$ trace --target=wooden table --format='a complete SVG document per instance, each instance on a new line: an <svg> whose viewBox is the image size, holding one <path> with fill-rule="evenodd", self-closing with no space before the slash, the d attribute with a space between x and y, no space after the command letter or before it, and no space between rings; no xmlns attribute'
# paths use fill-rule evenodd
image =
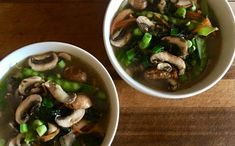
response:
<svg viewBox="0 0 235 146"><path fill-rule="evenodd" d="M118 90L121 108L120 121L117 133L112 145L115 146L204 146L235 146L235 62L223 79L215 86L207 92L191 98L180 100L170 100L162 99L145 95L133 89L118 76L108 60L103 43L102 34L102 27L105 10L108 4L109 0L0 0L0 59L19 47L32 43L42 41L58 41L67 42L84 48L100 60L105 66L113 77ZM235 12L235 1L231 0L230 3Z"/></svg>

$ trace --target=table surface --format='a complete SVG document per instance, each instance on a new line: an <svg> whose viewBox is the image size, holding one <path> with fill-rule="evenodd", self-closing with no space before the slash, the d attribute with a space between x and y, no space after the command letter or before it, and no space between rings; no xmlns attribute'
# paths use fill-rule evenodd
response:
<svg viewBox="0 0 235 146"><path fill-rule="evenodd" d="M100 60L108 70L112 76L115 82L118 91L120 103L120 120L118 130L112 145L115 146L140 146L144 145L155 146L235 146L235 62L221 81L210 90L199 95L191 98L180 100L167 100L149 96L141 93L135 90L123 81L117 74L108 60L103 43L102 34L102 27L105 10L110 0L0 0L0 59L1 59L16 49L31 43L43 41L58 41L67 42L84 48ZM230 3L235 12L235 1L231 0Z"/></svg>

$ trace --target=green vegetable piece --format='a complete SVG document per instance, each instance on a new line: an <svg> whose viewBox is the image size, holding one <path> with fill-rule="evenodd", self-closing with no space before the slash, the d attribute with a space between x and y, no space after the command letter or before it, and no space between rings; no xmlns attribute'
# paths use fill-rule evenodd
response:
<svg viewBox="0 0 235 146"><path fill-rule="evenodd" d="M129 49L131 50L128 50L126 54L129 61L132 61L133 59L136 55L136 53L134 49Z"/></svg>
<svg viewBox="0 0 235 146"><path fill-rule="evenodd" d="M50 98L43 98L42 106L46 107L47 108L52 108L54 105L54 101Z"/></svg>
<svg viewBox="0 0 235 146"><path fill-rule="evenodd" d="M175 13L175 15L179 17L180 18L185 18L186 14L187 13L186 8L181 7L177 9Z"/></svg>
<svg viewBox="0 0 235 146"><path fill-rule="evenodd" d="M197 47L193 46L189 48L189 53L191 54L197 49L195 48Z"/></svg>
<svg viewBox="0 0 235 146"><path fill-rule="evenodd" d="M26 133L25 134L25 139L24 140L26 144L29 144L35 140L35 136L32 132L28 132Z"/></svg>
<svg viewBox="0 0 235 146"><path fill-rule="evenodd" d="M20 123L20 133L27 133L28 131L28 127L26 123L22 123L21 125Z"/></svg>
<svg viewBox="0 0 235 146"><path fill-rule="evenodd" d="M0 138L0 146L4 146L6 143L6 141L2 138Z"/></svg>
<svg viewBox="0 0 235 146"><path fill-rule="evenodd" d="M191 48L193 45L192 41L188 40L187 41L188 48Z"/></svg>
<svg viewBox="0 0 235 146"><path fill-rule="evenodd" d="M64 69L66 65L65 61L64 60L60 60L58 64L58 66L60 69Z"/></svg>
<svg viewBox="0 0 235 146"><path fill-rule="evenodd" d="M149 33L145 33L141 41L140 43L139 41L139 46L141 49L145 49L149 46L152 39L152 35Z"/></svg>
<svg viewBox="0 0 235 146"><path fill-rule="evenodd" d="M198 30L198 35L204 36L208 36L210 34L218 30L218 28L216 27L210 27L206 26L201 28Z"/></svg>
<svg viewBox="0 0 235 146"><path fill-rule="evenodd" d="M80 89L81 87L82 86L78 83L74 83L76 82L72 83L71 82L73 90L76 91Z"/></svg>
<svg viewBox="0 0 235 146"><path fill-rule="evenodd" d="M143 34L143 32L139 29L141 28L135 28L133 31L133 35L136 36L142 36Z"/></svg>
<svg viewBox="0 0 235 146"><path fill-rule="evenodd" d="M72 91L72 86L70 82L65 80L62 82L62 88L67 91Z"/></svg>
<svg viewBox="0 0 235 146"><path fill-rule="evenodd" d="M208 60L208 58L206 50L206 41L203 39L199 37L196 37L195 39L197 47L196 47L198 51L199 57L201 61L200 66L200 71L203 71L207 64Z"/></svg>
<svg viewBox="0 0 235 146"><path fill-rule="evenodd" d="M98 91L98 93L96 95L98 99L105 100L107 99L105 92L101 91Z"/></svg>
<svg viewBox="0 0 235 146"><path fill-rule="evenodd" d="M23 76L27 77L32 76L33 72L33 70L29 68L23 68L22 71Z"/></svg>
<svg viewBox="0 0 235 146"><path fill-rule="evenodd" d="M41 120L37 119L35 120L34 120L32 125L33 129L35 129L40 126L44 124L43 123Z"/></svg>
<svg viewBox="0 0 235 146"><path fill-rule="evenodd" d="M39 136L43 136L47 131L47 127L44 125L42 125L38 127L37 126L36 130Z"/></svg>
<svg viewBox="0 0 235 146"><path fill-rule="evenodd" d="M189 9L194 12L195 10L196 12L197 8L196 4L193 3L192 7Z"/></svg>
<svg viewBox="0 0 235 146"><path fill-rule="evenodd" d="M33 121L32 126L33 129L36 130L36 128L44 124L43 121L42 121L38 119L37 119Z"/></svg>
<svg viewBox="0 0 235 146"><path fill-rule="evenodd" d="M164 47L160 45L156 45L152 50L153 53L159 53L163 51L164 51Z"/></svg>
<svg viewBox="0 0 235 146"><path fill-rule="evenodd" d="M172 28L171 31L171 36L177 36L179 34L179 30L176 28Z"/></svg>

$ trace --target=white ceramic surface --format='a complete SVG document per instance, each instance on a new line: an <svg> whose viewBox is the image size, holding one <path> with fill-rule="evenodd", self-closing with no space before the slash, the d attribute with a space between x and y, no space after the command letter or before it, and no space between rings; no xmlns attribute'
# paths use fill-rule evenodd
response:
<svg viewBox="0 0 235 146"><path fill-rule="evenodd" d="M169 98L173 99L184 98L196 95L201 93L209 89L213 86L225 75L232 63L235 55L234 51L235 47L235 21L233 13L231 8L227 1L228 0L208 0L210 6L214 12L216 16L220 26L219 27L221 32L222 38L222 49L221 53L219 57L219 63L213 68L212 72L205 77L202 81L187 89L181 90L175 92L159 91L150 88L138 82L129 76L124 70L121 66L116 58L109 40L110 32L110 26L115 14L118 10L122 0L111 0L107 9L104 20L103 28L103 32L104 42L108 56L111 62L115 69L122 78L130 85L134 88L144 93L154 96L165 98Z"/></svg>
<svg viewBox="0 0 235 146"><path fill-rule="evenodd" d="M69 44L57 42L41 42L43 43L38 43L26 46L17 50L13 52L2 60L1 59L0 66L1 70L0 75L0 80L7 73L9 69L17 63L32 55L38 54L50 51L61 51L69 53L79 58L83 61L89 66L96 70L104 82L105 86L106 90L107 88L108 95L110 102L110 115L109 122L107 130L106 135L102 144L102 146L107 146L111 145L111 143L114 137L118 125L119 115L119 104L118 95L114 84L109 74L102 64L93 56L87 52L80 48Z"/></svg>

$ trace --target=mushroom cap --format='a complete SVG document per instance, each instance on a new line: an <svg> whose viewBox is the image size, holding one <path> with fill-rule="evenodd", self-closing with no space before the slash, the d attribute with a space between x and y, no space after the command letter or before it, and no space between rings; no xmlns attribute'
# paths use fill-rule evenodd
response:
<svg viewBox="0 0 235 146"><path fill-rule="evenodd" d="M42 83L42 78L38 76L34 76L32 77L27 78L23 80L22 80L18 88L19 93L23 95L29 95L27 94L37 93L37 92L41 90L39 89L40 90L35 90L40 87L35 86L37 87L33 86L37 83Z"/></svg>
<svg viewBox="0 0 235 146"><path fill-rule="evenodd" d="M155 25L154 23L145 16L139 16L136 20L137 23L140 29L144 32L149 32L154 29Z"/></svg>
<svg viewBox="0 0 235 146"><path fill-rule="evenodd" d="M71 95L69 95L63 90L61 86L50 81L48 81L43 84L50 92L56 100L62 103L64 103L68 104L74 101L76 97L75 95L69 96Z"/></svg>
<svg viewBox="0 0 235 146"><path fill-rule="evenodd" d="M86 109L92 106L92 102L91 100L87 95L83 94L77 94L75 100L71 103L66 105L66 107L70 108L71 109Z"/></svg>
<svg viewBox="0 0 235 146"><path fill-rule="evenodd" d="M58 60L59 60L57 55L55 54L57 53L51 52L49 53L43 54L30 57L28 61L29 66L34 70L37 71L45 71L50 70L56 67Z"/></svg>
<svg viewBox="0 0 235 146"><path fill-rule="evenodd" d="M49 123L48 124L48 129L47 134L39 138L43 141L46 142L52 139L57 135L59 134L60 130L56 125Z"/></svg>
<svg viewBox="0 0 235 146"><path fill-rule="evenodd" d="M146 8L148 4L147 0L128 0L129 4L135 9L138 10L142 10Z"/></svg>
<svg viewBox="0 0 235 146"><path fill-rule="evenodd" d="M167 62L174 65L178 68L179 71L179 75L183 75L185 73L186 65L183 59L179 57L173 55L167 52L163 51L164 52L157 53L153 55L152 55L150 59L152 63L156 63L158 64L160 62Z"/></svg>
<svg viewBox="0 0 235 146"><path fill-rule="evenodd" d="M170 43L178 46L181 50L182 56L180 57L185 58L188 54L188 45L186 40L182 38L178 37L171 36L167 36L161 39L164 40Z"/></svg>
<svg viewBox="0 0 235 146"><path fill-rule="evenodd" d="M31 113L32 115L33 110L36 110L34 109L41 106L42 98L40 95L36 94L33 94L29 96L21 102L19 106L17 107L15 115L15 119L18 124L26 123L29 119Z"/></svg>
<svg viewBox="0 0 235 146"><path fill-rule="evenodd" d="M71 132L67 134L61 137L60 137L59 141L61 145L62 146L71 146L73 143L76 137L75 134L74 134Z"/></svg>
<svg viewBox="0 0 235 146"><path fill-rule="evenodd" d="M73 126L73 125L81 120L85 114L85 109L76 109L78 110L74 110L73 113L65 117L58 117L58 115L55 119L55 121L59 126L67 128Z"/></svg>
<svg viewBox="0 0 235 146"><path fill-rule="evenodd" d="M157 67L158 70L163 70L164 71L171 72L173 69L171 65L168 63L162 62L158 64Z"/></svg>
<svg viewBox="0 0 235 146"><path fill-rule="evenodd" d="M58 55L58 57L62 58L68 61L71 61L72 60L72 56L70 54L63 52L59 52Z"/></svg>
<svg viewBox="0 0 235 146"><path fill-rule="evenodd" d="M125 32L123 35L122 31L124 30L121 29L119 30L115 33L114 34L111 39L110 41L112 45L118 48L120 48L126 45L130 40L132 36L131 32Z"/></svg>

